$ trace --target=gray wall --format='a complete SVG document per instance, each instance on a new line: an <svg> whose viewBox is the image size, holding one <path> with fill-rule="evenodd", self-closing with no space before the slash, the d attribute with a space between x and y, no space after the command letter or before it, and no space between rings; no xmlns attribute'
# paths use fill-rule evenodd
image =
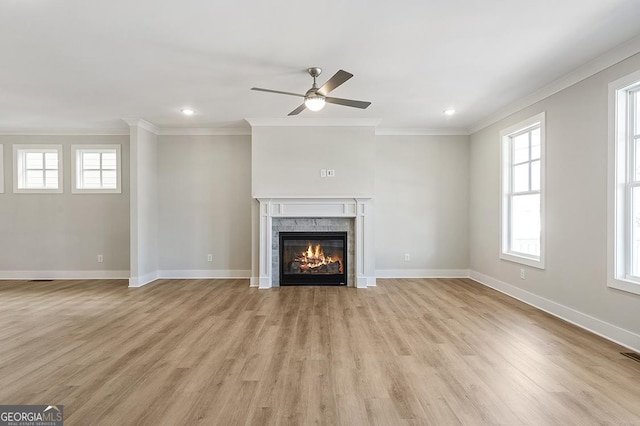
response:
<svg viewBox="0 0 640 426"><path fill-rule="evenodd" d="M252 159L253 169L252 184L254 196L360 196L374 196L376 271L383 276L465 275L469 265L468 234L469 138L465 136L375 136L374 127L257 127L252 128ZM336 169L336 178L320 178L320 168ZM412 257L408 263L403 259L406 252ZM254 228L258 208L254 205Z"/></svg>
<svg viewBox="0 0 640 426"><path fill-rule="evenodd" d="M88 275L97 277L104 276L127 277L129 267L129 138L125 136L0 136L0 143L4 148L5 194L0 193L0 276L16 278L23 276L15 271L30 271L24 277L69 277L80 276L77 271L99 271ZM71 144L120 144L122 148L122 194L71 194ZM64 194L13 194L13 144L63 144L63 176ZM97 263L97 254L103 254L104 263ZM77 273L68 275L65 271Z"/></svg>
<svg viewBox="0 0 640 426"><path fill-rule="evenodd" d="M195 270L199 271L214 270L214 276L248 276L251 264L251 136L160 136L159 141L158 171L159 175L159 269L165 271ZM213 254L213 262L207 262L207 254Z"/></svg>
<svg viewBox="0 0 640 426"><path fill-rule="evenodd" d="M337 127L289 126L265 127L255 126L252 129L252 193L254 197L305 196L361 196L370 197L374 194L375 154L374 126L351 127L347 126ZM320 169L333 169L337 172L335 178L320 178Z"/></svg>
<svg viewBox="0 0 640 426"><path fill-rule="evenodd" d="M252 171L251 192L253 198L302 197L372 197L374 193L375 169L375 128L371 126L252 126L251 145L251 167ZM257 264L259 235L258 217L259 213L258 203L255 199L252 203L252 252L254 261L252 265L252 280L257 280L259 273ZM320 169L335 169L335 177L321 177Z"/></svg>
<svg viewBox="0 0 640 426"><path fill-rule="evenodd" d="M607 203L608 83L640 68L640 55L636 55L472 135L470 154L470 263L472 270L613 325L635 333L640 333L640 296L608 288L606 284L607 258ZM547 139L546 190L546 270L539 270L499 259L500 197L500 130L523 120L546 110ZM520 268L526 269L526 280L519 279Z"/></svg>
<svg viewBox="0 0 640 426"><path fill-rule="evenodd" d="M131 127L131 159L132 163L131 180L131 284L138 285L157 279L158 272L158 137L153 133L141 127Z"/></svg>
<svg viewBox="0 0 640 426"><path fill-rule="evenodd" d="M376 270L384 276L412 275L409 271L415 271L414 275L432 275L444 270L467 270L469 262L468 255L469 140L468 136L376 136L375 212L375 228ZM410 262L405 261L403 256L410 253Z"/></svg>

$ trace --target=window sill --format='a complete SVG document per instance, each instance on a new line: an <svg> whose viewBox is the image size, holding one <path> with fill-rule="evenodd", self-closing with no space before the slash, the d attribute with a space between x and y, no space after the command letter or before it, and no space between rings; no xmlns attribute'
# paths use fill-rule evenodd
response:
<svg viewBox="0 0 640 426"><path fill-rule="evenodd" d="M609 278L607 284L608 287L634 294L640 295L640 283L638 282L625 279L613 278Z"/></svg>
<svg viewBox="0 0 640 426"><path fill-rule="evenodd" d="M60 188L53 189L37 188L29 189L23 188L14 188L13 193L18 194L62 194L64 189Z"/></svg>
<svg viewBox="0 0 640 426"><path fill-rule="evenodd" d="M70 191L74 194L121 194L122 192L123 191L119 188L113 189L80 189L77 188Z"/></svg>
<svg viewBox="0 0 640 426"><path fill-rule="evenodd" d="M544 261L541 259L523 256L510 253L504 253L504 252L500 254L500 259L528 266L540 269L545 269Z"/></svg>

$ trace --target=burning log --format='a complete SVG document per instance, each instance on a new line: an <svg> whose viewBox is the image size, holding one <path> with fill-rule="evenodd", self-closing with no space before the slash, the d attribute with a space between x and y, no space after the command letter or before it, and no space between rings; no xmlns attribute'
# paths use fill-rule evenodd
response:
<svg viewBox="0 0 640 426"><path fill-rule="evenodd" d="M292 261L289 265L289 271L292 273L300 273L300 266L301 266L300 262L296 261Z"/></svg>
<svg viewBox="0 0 640 426"><path fill-rule="evenodd" d="M337 274L341 273L341 265L339 261L335 261L330 263L302 263L297 261L293 261L289 263L289 273L299 273L322 274Z"/></svg>
<svg viewBox="0 0 640 426"><path fill-rule="evenodd" d="M332 262L334 263L329 263L327 266L327 273L334 274L339 274L340 272L340 266L341 266L339 262Z"/></svg>
<svg viewBox="0 0 640 426"><path fill-rule="evenodd" d="M312 246L310 243L306 251L295 254L294 260L288 263L289 273L312 274L340 274L342 269L341 261L339 259L332 256L326 256L320 245Z"/></svg>

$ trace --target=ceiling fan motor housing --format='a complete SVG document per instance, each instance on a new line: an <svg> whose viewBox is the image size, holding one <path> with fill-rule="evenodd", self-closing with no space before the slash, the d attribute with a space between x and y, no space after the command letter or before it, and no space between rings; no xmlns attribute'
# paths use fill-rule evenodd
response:
<svg viewBox="0 0 640 426"><path fill-rule="evenodd" d="M317 67L310 67L312 68L308 68L307 70L310 75L315 78L319 76L321 74L322 70L321 68Z"/></svg>
<svg viewBox="0 0 640 426"><path fill-rule="evenodd" d="M320 98L324 99L326 97L317 93L318 88L314 86L306 92L305 97L306 98Z"/></svg>

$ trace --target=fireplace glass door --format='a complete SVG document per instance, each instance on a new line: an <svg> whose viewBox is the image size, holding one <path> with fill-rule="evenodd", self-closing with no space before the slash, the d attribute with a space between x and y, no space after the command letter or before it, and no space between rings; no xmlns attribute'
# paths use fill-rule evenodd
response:
<svg viewBox="0 0 640 426"><path fill-rule="evenodd" d="M280 232L280 258L280 285L346 285L347 258L346 232Z"/></svg>

